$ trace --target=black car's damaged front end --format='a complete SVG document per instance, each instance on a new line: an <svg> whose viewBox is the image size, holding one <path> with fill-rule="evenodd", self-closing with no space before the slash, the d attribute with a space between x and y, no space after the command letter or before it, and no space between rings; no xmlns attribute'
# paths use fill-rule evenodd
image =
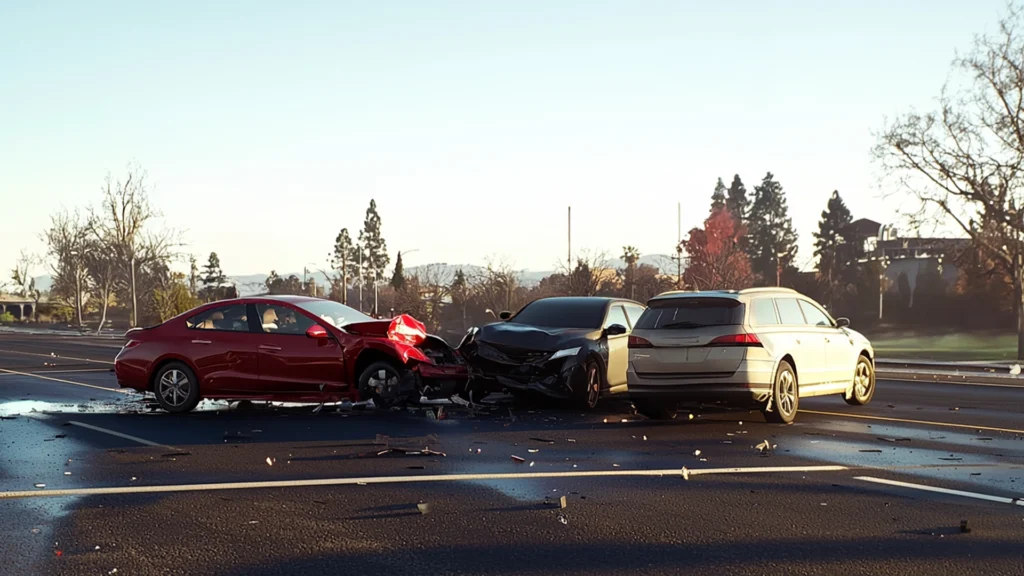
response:
<svg viewBox="0 0 1024 576"><path fill-rule="evenodd" d="M513 393L538 393L554 399L571 399L574 390L585 377L583 362L579 359L586 354L580 352L588 346L556 346L552 349L526 347L488 341L480 338L480 334L471 332L459 348L460 353L470 366L470 374L475 387L482 387L488 391L506 390Z"/></svg>

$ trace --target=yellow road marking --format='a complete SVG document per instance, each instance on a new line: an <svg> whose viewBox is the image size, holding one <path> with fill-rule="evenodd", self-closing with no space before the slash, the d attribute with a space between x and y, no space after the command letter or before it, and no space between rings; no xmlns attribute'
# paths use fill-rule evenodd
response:
<svg viewBox="0 0 1024 576"><path fill-rule="evenodd" d="M1009 433L1024 435L1024 430L1001 428L967 424L957 424L953 423L906 419L877 416L844 413L830 412L800 409L799 412L803 413L850 418L894 422L927 425L933 426L977 430L991 431Z"/></svg>
<svg viewBox="0 0 1024 576"><path fill-rule="evenodd" d="M37 353L9 350L0 350L0 353L17 354L40 357L54 358L92 363L106 364L113 365L115 362L99 360L56 355L54 356L50 354Z"/></svg>
<svg viewBox="0 0 1024 576"><path fill-rule="evenodd" d="M0 368L0 373L15 375L26 376L66 384L79 386L112 392L127 394L131 392L121 389L116 389L89 384L68 380L41 375L32 373L22 372L5 369Z"/></svg>

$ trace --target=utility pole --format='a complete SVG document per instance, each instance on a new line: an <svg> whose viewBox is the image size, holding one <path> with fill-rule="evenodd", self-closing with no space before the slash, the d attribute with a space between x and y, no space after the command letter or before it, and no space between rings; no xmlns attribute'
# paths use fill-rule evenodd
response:
<svg viewBox="0 0 1024 576"><path fill-rule="evenodd" d="M677 289L681 289L682 285L681 276L681 263L682 257L681 234L681 202L677 202L677 245L676 249L677 253Z"/></svg>
<svg viewBox="0 0 1024 576"><path fill-rule="evenodd" d="M572 269L571 237L571 205L568 208L568 223L567 230L568 234L567 253L567 273L571 273Z"/></svg>
<svg viewBox="0 0 1024 576"><path fill-rule="evenodd" d="M362 312L363 310L363 282L365 278L365 274L363 268L363 248L361 245L359 248L359 270L360 274L359 281L359 311Z"/></svg>

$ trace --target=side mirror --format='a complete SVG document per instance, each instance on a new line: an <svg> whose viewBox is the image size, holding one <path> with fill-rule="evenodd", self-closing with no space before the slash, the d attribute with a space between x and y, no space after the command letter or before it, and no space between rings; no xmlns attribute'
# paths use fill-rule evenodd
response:
<svg viewBox="0 0 1024 576"><path fill-rule="evenodd" d="M620 324L612 324L605 329L605 334L608 336L614 336L623 335L627 333L627 328Z"/></svg>
<svg viewBox="0 0 1024 576"><path fill-rule="evenodd" d="M836 319L836 324L837 328L842 328L849 327L850 325L850 320L847 318L843 317Z"/></svg>
<svg viewBox="0 0 1024 576"><path fill-rule="evenodd" d="M504 321L509 319L512 315L512 313L508 311L501 311L499 314L499 318Z"/></svg>
<svg viewBox="0 0 1024 576"><path fill-rule="evenodd" d="M320 340L324 340L328 338L329 334L327 330L322 326L318 324L313 324L306 332L307 337Z"/></svg>

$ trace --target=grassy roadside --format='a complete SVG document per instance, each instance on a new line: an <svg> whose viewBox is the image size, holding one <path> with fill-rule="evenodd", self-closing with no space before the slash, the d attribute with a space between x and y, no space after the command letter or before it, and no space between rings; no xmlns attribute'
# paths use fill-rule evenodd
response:
<svg viewBox="0 0 1024 576"><path fill-rule="evenodd" d="M1016 358L1017 346L1015 333L999 332L980 332L932 334L908 331L906 332L891 332L868 335L876 351L876 355L882 359L903 359L949 361L1008 361Z"/></svg>

